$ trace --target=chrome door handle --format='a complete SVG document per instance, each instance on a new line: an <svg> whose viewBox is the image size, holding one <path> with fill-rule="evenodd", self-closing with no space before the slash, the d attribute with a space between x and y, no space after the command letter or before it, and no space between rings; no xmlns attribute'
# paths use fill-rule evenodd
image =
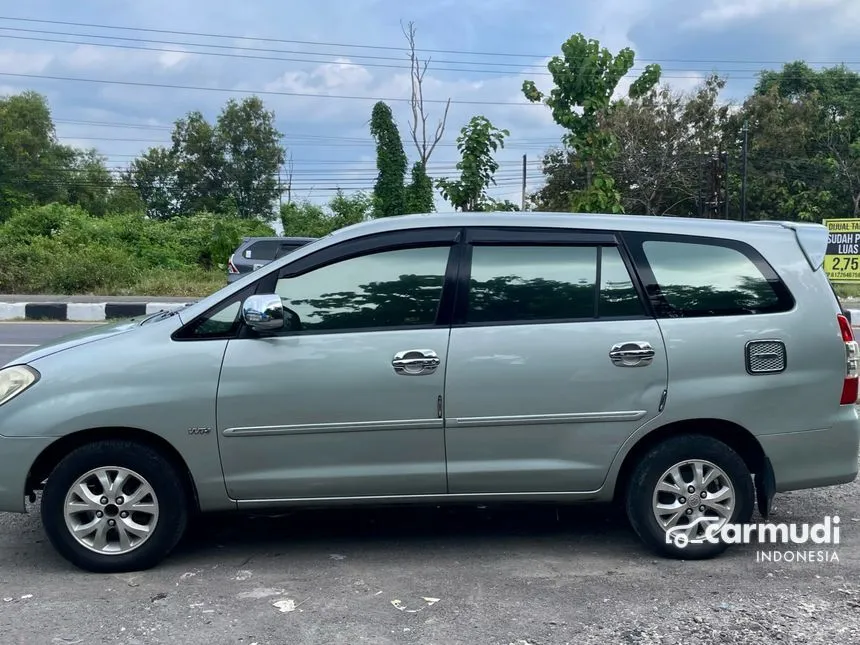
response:
<svg viewBox="0 0 860 645"><path fill-rule="evenodd" d="M614 345L609 352L609 356L614 365L621 367L633 367L646 366L652 363L656 353L650 343L642 341L633 341Z"/></svg>
<svg viewBox="0 0 860 645"><path fill-rule="evenodd" d="M421 349L417 350L407 350L396 353L392 361L392 365L396 374L401 375L425 375L434 373L441 362L435 351L427 349Z"/></svg>

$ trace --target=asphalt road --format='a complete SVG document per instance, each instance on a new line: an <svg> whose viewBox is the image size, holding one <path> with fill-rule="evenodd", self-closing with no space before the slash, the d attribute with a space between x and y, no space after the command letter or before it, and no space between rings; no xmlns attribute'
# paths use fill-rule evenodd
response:
<svg viewBox="0 0 860 645"><path fill-rule="evenodd" d="M197 520L176 553L156 569L135 574L102 576L78 572L55 554L43 535L35 504L27 515L0 514L0 643L7 644L102 644L262 645L387 643L541 645L572 643L637 645L767 643L850 645L860 643L860 483L777 496L774 522L818 522L829 514L840 516L840 544L806 547L826 551L829 562L760 561L758 545L740 546L709 562L660 560L644 550L616 512L601 508L583 509L536 506L504 509L459 508L305 511L274 517L210 517ZM27 349L1 346L32 343L80 325L0 324L0 350L9 354Z"/></svg>
<svg viewBox="0 0 860 645"><path fill-rule="evenodd" d="M93 326L99 323L75 323L23 322L1 322L0 327L0 365L3 365L36 346L67 334L74 333Z"/></svg>

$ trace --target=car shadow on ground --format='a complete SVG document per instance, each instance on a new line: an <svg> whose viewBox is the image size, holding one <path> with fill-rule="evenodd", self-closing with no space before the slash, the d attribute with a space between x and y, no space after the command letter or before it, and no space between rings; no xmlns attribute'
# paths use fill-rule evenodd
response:
<svg viewBox="0 0 860 645"><path fill-rule="evenodd" d="M352 548L367 551L428 547L485 548L513 548L548 541L569 547L573 544L588 550L603 550L608 539L615 549L622 548L646 553L619 508L610 505L564 506L531 504L527 505L482 506L473 505L414 507L382 507L311 509L294 509L278 514L206 514L193 519L184 538L174 553L174 557L195 559L209 555L214 551L289 551L294 553Z"/></svg>

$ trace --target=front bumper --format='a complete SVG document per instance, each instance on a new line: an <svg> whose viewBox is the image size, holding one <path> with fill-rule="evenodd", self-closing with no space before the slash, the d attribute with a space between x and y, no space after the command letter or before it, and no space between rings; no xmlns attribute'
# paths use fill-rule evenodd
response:
<svg viewBox="0 0 860 645"><path fill-rule="evenodd" d="M850 483L857 478L860 455L860 420L853 418L838 421L829 428L811 431L764 435L758 438L773 467L777 492L805 489Z"/></svg>
<svg viewBox="0 0 860 645"><path fill-rule="evenodd" d="M56 439L48 437L28 437L24 438L0 436L0 512L25 512L25 488L28 475L33 464L42 451Z"/></svg>

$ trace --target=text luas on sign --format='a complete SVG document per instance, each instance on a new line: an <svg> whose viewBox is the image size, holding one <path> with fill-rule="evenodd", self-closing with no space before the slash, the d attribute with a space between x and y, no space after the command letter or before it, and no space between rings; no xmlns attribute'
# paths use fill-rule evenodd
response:
<svg viewBox="0 0 860 645"><path fill-rule="evenodd" d="M830 233L828 243L828 251L834 254L856 254L860 253L860 233ZM837 247L831 251L834 244Z"/></svg>

